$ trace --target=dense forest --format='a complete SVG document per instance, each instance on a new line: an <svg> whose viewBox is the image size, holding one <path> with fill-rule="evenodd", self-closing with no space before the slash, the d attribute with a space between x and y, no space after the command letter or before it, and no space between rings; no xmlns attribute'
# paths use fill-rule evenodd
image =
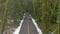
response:
<svg viewBox="0 0 60 34"><path fill-rule="evenodd" d="M60 0L0 0L0 20L2 20L2 22L0 22L0 32L1 34L4 29L6 25L7 21L7 19L14 19L14 23L18 25L17 23L17 19L21 20L23 16L23 15L25 12L25 10L28 10L29 12L36 21L41 29L43 30L41 31L45 34L52 34L50 33L54 32L54 34L59 34L60 32L60 26L59 28L60 24Z"/></svg>

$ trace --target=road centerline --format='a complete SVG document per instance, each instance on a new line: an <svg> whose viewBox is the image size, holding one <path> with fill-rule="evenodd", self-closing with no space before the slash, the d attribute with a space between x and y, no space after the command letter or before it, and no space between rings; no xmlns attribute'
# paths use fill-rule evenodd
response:
<svg viewBox="0 0 60 34"><path fill-rule="evenodd" d="M30 34L29 22L28 23L28 34Z"/></svg>

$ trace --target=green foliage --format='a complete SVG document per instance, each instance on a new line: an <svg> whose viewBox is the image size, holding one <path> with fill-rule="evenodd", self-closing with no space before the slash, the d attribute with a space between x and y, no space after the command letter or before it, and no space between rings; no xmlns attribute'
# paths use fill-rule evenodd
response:
<svg viewBox="0 0 60 34"><path fill-rule="evenodd" d="M56 20L57 22L57 15L58 11L57 7L58 9L57 3L58 5L57 0L32 0L31 7L33 8L30 8L31 12L30 10L31 15L35 18L40 28L43 30L44 34L47 34L48 32L48 34L55 30L57 28L58 30L57 26L56 22L57 24ZM56 24L56 25L55 26L55 24ZM52 25L52 26L51 27L51 25Z"/></svg>
<svg viewBox="0 0 60 34"><path fill-rule="evenodd" d="M9 8L11 16L13 19L22 19L22 17L24 9L22 8L21 1L19 0L13 0L12 5L9 5L12 7L9 7L10 9Z"/></svg>
<svg viewBox="0 0 60 34"><path fill-rule="evenodd" d="M15 19L14 20L18 19L22 19L22 17L24 13L25 9L28 9L33 18L35 19L39 26L42 30L44 33L45 34L49 34L53 31L56 30L56 33L55 34L59 33L58 32L58 27L56 26L60 26L60 22L58 23L56 25L56 21L59 20L60 21L60 0L59 0L59 4L58 5L57 0L9 0L8 9L8 11L11 16L11 18ZM2 0L1 4L2 3L5 3L3 2L7 0ZM57 17L58 14L58 19ZM1 25L0 24L0 26L1 26Z"/></svg>

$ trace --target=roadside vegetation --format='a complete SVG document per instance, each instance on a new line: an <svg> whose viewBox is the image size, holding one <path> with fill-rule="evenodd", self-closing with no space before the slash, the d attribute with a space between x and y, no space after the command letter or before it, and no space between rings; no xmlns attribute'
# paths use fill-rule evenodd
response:
<svg viewBox="0 0 60 34"><path fill-rule="evenodd" d="M58 13L60 14L59 12L60 12L59 10L60 10L58 7L59 4L58 4L58 0L35 0L35 1L34 0L32 1L32 8L31 8L32 11L30 11L31 15L34 17L39 26L42 30L44 32L44 34L51 34L52 32L54 32L54 34L59 34L60 30L59 30L59 24L60 24L59 20L60 18L57 18L60 17L58 16ZM59 9L59 10L58 10Z"/></svg>
<svg viewBox="0 0 60 34"><path fill-rule="evenodd" d="M1 29L5 27L1 27L6 25L7 21L7 19L13 19L15 24L19 25L17 23L17 19L20 19L21 20L23 15L25 11L26 10L30 11L29 12L36 21L38 25L42 30L43 33L46 34L52 34L50 33L54 32L54 34L59 34L60 30L60 26L59 28L60 24L60 0L8 0L9 1L8 4L6 4L7 0L1 0L0 1L0 20L1 18L2 22L0 22L0 32L3 30ZM5 11L5 10L7 7L8 9ZM4 23L5 25L3 25ZM5 14L4 15L4 13L5 13ZM13 25L12 24L12 26L13 26Z"/></svg>

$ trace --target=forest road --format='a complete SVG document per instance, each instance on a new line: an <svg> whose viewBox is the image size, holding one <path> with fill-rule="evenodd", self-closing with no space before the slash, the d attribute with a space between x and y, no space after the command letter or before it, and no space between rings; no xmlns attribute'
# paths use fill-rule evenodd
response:
<svg viewBox="0 0 60 34"><path fill-rule="evenodd" d="M25 16L21 29L19 33L20 34L38 34L36 27L34 25L30 15L27 11L25 14Z"/></svg>

